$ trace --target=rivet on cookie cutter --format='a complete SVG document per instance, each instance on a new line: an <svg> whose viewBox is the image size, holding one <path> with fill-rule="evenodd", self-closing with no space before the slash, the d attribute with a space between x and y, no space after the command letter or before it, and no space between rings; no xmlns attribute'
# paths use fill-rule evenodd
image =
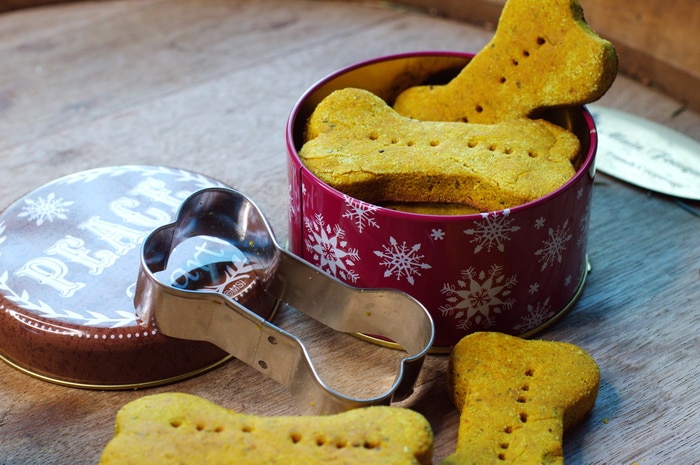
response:
<svg viewBox="0 0 700 465"><path fill-rule="evenodd" d="M279 247L264 216L251 200L235 190L211 187L192 194L181 206L176 222L157 229L148 236L143 245L135 298L137 313L143 321L153 321L161 332L167 336L212 342L235 357L287 387L298 402L302 413L329 414L371 405L387 405L410 396L434 336L433 322L425 307L409 295L395 290L352 288ZM393 384L385 394L369 398L356 398L344 395L329 387L318 375L306 348L298 338L268 321L276 304L282 302L336 331L377 335L394 341L406 351Z"/></svg>

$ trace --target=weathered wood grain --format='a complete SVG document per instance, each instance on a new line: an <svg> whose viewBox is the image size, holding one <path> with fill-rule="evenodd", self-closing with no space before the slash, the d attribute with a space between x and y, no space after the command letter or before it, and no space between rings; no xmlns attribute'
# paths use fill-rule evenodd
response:
<svg viewBox="0 0 700 465"><path fill-rule="evenodd" d="M327 73L366 58L404 51L439 49L475 51L488 41L492 31L399 9L334 2L291 0L138 0L69 4L11 12L0 15L0 158L4 167L0 193L0 205L6 205L27 191L57 177L92 167L128 163L162 164L198 171L237 187L257 201L270 220L281 242L287 238L287 197L284 128L289 111L304 90ZM641 190L599 174L593 197L589 252L593 269L581 299L570 314L540 337L577 343L591 352L602 368L601 394L592 415L566 437L565 447L568 464L691 463L700 461L700 397L699 384L700 219L679 207L675 200ZM144 394L175 390L196 394L233 409L252 414L296 414L287 391L235 360L214 371L186 381L141 392L84 391L52 385L0 364L0 464L94 464L113 432L114 413L124 404ZM436 463L454 449L458 415L448 399L444 378L447 357L431 356L426 362L416 394L402 404L426 414L436 433ZM622 77L600 103L652 119L700 140L700 115L675 101ZM358 376L359 362L327 376ZM322 348L327 336L309 333L309 343ZM292 330L304 331L293 319L287 323ZM320 353L323 360L335 361L334 354ZM369 345L367 355L385 350Z"/></svg>

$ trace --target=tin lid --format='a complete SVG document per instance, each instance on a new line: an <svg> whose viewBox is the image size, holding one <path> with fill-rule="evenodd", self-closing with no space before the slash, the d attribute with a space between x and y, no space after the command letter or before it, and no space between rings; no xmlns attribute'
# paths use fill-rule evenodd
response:
<svg viewBox="0 0 700 465"><path fill-rule="evenodd" d="M99 168L73 174L53 181L20 198L0 214L0 358L23 371L46 380L78 387L108 389L130 388L161 384L194 375L226 361L228 354L210 343L172 338L163 335L149 322L140 321L134 308L133 297L139 266L141 243L153 229L174 220L182 201L193 192L205 187L222 186L219 182L196 173L160 166L128 165Z"/></svg>

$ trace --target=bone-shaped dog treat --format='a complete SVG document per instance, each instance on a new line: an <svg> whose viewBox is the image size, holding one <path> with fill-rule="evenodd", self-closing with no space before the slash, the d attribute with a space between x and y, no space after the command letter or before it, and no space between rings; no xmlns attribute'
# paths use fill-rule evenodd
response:
<svg viewBox="0 0 700 465"><path fill-rule="evenodd" d="M475 464L563 464L562 438L564 430L581 420L593 407L598 391L600 376L597 364L585 351L574 345L561 342L522 339L500 333L483 332L466 336L456 345L450 357L449 382L454 403L461 412L456 452L444 460L440 465Z"/></svg>
<svg viewBox="0 0 700 465"><path fill-rule="evenodd" d="M469 204L483 211L493 211L526 203L553 191L574 175L572 161L578 154L581 145L575 135L547 121L520 119L492 125L481 125L447 122L423 122L401 116L377 96L365 90L346 88L331 93L317 106L307 125L307 141L298 153L306 166L321 180L348 195L373 203L396 202L433 202Z"/></svg>
<svg viewBox="0 0 700 465"><path fill-rule="evenodd" d="M266 417L236 413L193 395L178 393L167 393L145 396L122 407L117 415L115 436L107 445L101 457L100 465L172 465L180 464L217 465L248 465L271 464L299 465L344 464L352 463L363 464L427 465L431 463L433 450L433 435L430 425L422 415L409 409L385 406L365 407L330 416Z"/></svg>
<svg viewBox="0 0 700 465"><path fill-rule="evenodd" d="M611 85L617 73L617 56L612 44L596 35L586 23L578 0L508 0L505 5L494 37L451 82L443 86L421 86L409 88L397 98L394 107L401 114L425 121L461 121L475 123L490 123L531 116L535 110L550 107L581 105L599 99Z"/></svg>

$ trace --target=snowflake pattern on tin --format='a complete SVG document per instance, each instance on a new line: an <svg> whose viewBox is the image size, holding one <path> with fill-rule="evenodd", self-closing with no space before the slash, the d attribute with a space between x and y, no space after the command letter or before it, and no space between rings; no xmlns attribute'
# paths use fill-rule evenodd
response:
<svg viewBox="0 0 700 465"><path fill-rule="evenodd" d="M553 317L555 313L552 309L549 300L550 300L548 296L543 302L539 302L534 305L528 304L527 307L527 313L521 317L521 322L513 327L514 330L523 333L539 327L548 322Z"/></svg>
<svg viewBox="0 0 700 465"><path fill-rule="evenodd" d="M563 225L556 228L549 228L548 233L548 239L542 242L542 247L535 252L535 255L538 256L541 264L541 270L545 270L549 266L553 265L555 262L560 263L562 262L562 254L567 248L567 243L571 240L572 235L569 231L568 224L568 220L566 220Z"/></svg>
<svg viewBox="0 0 700 465"><path fill-rule="evenodd" d="M61 197L57 198L53 192L48 194L46 198L39 197L37 200L29 199L25 199L25 205L18 217L27 217L30 222L36 222L36 226L41 226L45 221L52 222L56 219L64 220L68 218L66 214L69 210L69 207L75 202L71 201L64 201Z"/></svg>
<svg viewBox="0 0 700 465"><path fill-rule="evenodd" d="M357 249L347 247L344 230L337 224L333 226L326 224L322 214L317 213L312 221L305 217L304 221L308 234L305 239L305 247L312 255L312 259L318 267L336 277L349 282L356 282L359 276L352 268L360 258Z"/></svg>
<svg viewBox="0 0 700 465"><path fill-rule="evenodd" d="M564 281L564 285L567 287L570 287L573 282L573 279L571 275L569 275L571 274L567 275Z"/></svg>
<svg viewBox="0 0 700 465"><path fill-rule="evenodd" d="M442 240L445 238L446 234L441 228L437 228L439 229L432 229L430 235L431 238L435 241Z"/></svg>
<svg viewBox="0 0 700 465"><path fill-rule="evenodd" d="M395 238L390 236L389 243L382 246L383 250L375 250L374 253L381 259L380 265L385 267L384 278L395 276L397 281L404 277L411 286L415 284L414 276L420 276L420 270L426 270L432 267L428 264L423 262L424 255L419 254L421 246L420 242L409 247L405 241L399 243Z"/></svg>
<svg viewBox="0 0 700 465"><path fill-rule="evenodd" d="M510 233L518 231L521 227L512 225L513 219L509 217L511 211L507 209L500 214L498 212L482 213L483 221L476 222L476 227L465 230L464 233L473 236L469 243L475 243L474 253L478 253L485 249L488 253L494 247L502 253L505 249L504 243L510 240Z"/></svg>
<svg viewBox="0 0 700 465"><path fill-rule="evenodd" d="M0 273L0 289L6 298L22 308L37 314L43 318L75 323L85 326L118 328L132 326L138 319L131 304L124 310L116 310L107 314L88 310L82 313L71 310L56 309L42 299L34 299L26 289L13 289L9 271L5 270ZM162 167L155 167L132 165L98 168L69 175L54 181L58 185L69 185L94 182L104 176L114 178L133 173L140 173L143 178L169 176L180 182L192 182L196 189L215 186L224 187L224 184L209 179L202 175L181 170ZM58 220L66 220L72 207L75 203L56 196L55 192L49 192L45 198L24 199L24 205L16 216L34 223L38 226ZM41 323L43 330L83 337L84 332L70 329L49 329L51 325ZM125 290L130 303L133 299L134 282ZM5 227L3 222L0 228L0 244L4 243L7 237L3 235ZM182 198L193 190L189 188L174 195ZM33 318L27 318L25 323L40 328ZM136 332L134 337L147 336L147 332ZM133 333L128 333L126 337L131 338ZM156 329L150 334L156 334Z"/></svg>
<svg viewBox="0 0 700 465"><path fill-rule="evenodd" d="M515 299L510 297L511 290L517 283L516 276L506 277L502 272L502 266L493 264L488 272L482 271L478 273L473 266L461 272L461 278L454 284L444 283L441 293L447 296L447 303L439 308L443 316L452 316L457 322L457 328L461 330L468 330L475 326L483 328L488 328L496 324L495 314L511 309L515 303Z"/></svg>
<svg viewBox="0 0 700 465"><path fill-rule="evenodd" d="M378 208L377 206L363 202L349 196L343 195L346 207L342 215L343 218L346 218L354 222L358 232L362 233L365 227L370 226L378 229L380 228L374 217L374 213Z"/></svg>

